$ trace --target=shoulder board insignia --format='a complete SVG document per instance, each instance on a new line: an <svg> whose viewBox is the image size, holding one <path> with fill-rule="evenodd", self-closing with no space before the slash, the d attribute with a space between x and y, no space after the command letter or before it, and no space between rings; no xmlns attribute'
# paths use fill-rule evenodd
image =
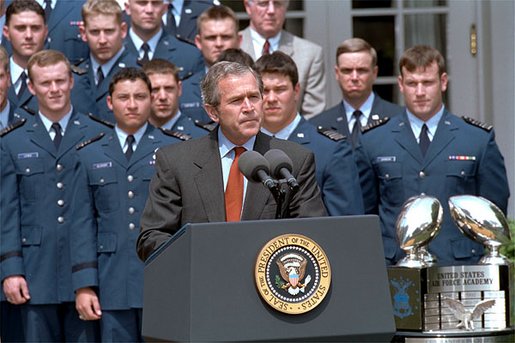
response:
<svg viewBox="0 0 515 343"><path fill-rule="evenodd" d="M488 125L477 120L466 116L462 116L462 119L469 124L480 128L486 131L490 132L493 128L493 126L492 125Z"/></svg>
<svg viewBox="0 0 515 343"><path fill-rule="evenodd" d="M98 135L77 145L76 148L76 150L79 150L92 143L97 141L101 139L105 134L103 132Z"/></svg>
<svg viewBox="0 0 515 343"><path fill-rule="evenodd" d="M114 128L115 126L114 124L108 121L97 117L91 113L88 114L88 115L91 120L92 118L92 120L102 124L110 128Z"/></svg>
<svg viewBox="0 0 515 343"><path fill-rule="evenodd" d="M174 137L184 141L190 140L192 137L189 135L185 133L177 131L160 128L162 132L166 135Z"/></svg>
<svg viewBox="0 0 515 343"><path fill-rule="evenodd" d="M87 70L84 68L80 67L76 65L71 65L71 68L72 72L78 75L83 75L87 73Z"/></svg>
<svg viewBox="0 0 515 343"><path fill-rule="evenodd" d="M2 137L18 128L22 126L26 123L27 120L24 118L17 120L1 130L0 131L0 137Z"/></svg>
<svg viewBox="0 0 515 343"><path fill-rule="evenodd" d="M390 118L389 117L386 117L376 120L370 124L362 128L362 133L364 133L370 130L383 125L388 122Z"/></svg>
<svg viewBox="0 0 515 343"><path fill-rule="evenodd" d="M176 34L174 37L178 40L180 41L196 47L195 42L190 40L186 38L181 36L180 34Z"/></svg>
<svg viewBox="0 0 515 343"><path fill-rule="evenodd" d="M183 81L187 79L194 75L194 73L190 71L190 72L187 73L180 78L182 82Z"/></svg>
<svg viewBox="0 0 515 343"><path fill-rule="evenodd" d="M208 123L197 120L194 121L195 125L206 130L211 132L211 131L215 130L218 124L214 122L210 122Z"/></svg>
<svg viewBox="0 0 515 343"><path fill-rule="evenodd" d="M26 105L25 105L21 107L23 108L22 109L28 113L29 114L35 116L37 112L31 108Z"/></svg>
<svg viewBox="0 0 515 343"><path fill-rule="evenodd" d="M317 129L318 133L319 133L328 138L332 140L337 142L342 140L346 140L344 139L348 138L344 135L335 130L327 128L321 127L323 126L318 126Z"/></svg>

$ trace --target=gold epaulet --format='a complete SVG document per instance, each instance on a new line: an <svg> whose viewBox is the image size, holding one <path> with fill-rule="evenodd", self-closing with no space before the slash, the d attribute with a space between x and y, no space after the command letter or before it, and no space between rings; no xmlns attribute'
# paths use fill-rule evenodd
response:
<svg viewBox="0 0 515 343"><path fill-rule="evenodd" d="M17 120L10 124L6 127L1 130L0 131L0 137L2 137L18 128L22 126L26 123L27 120L24 118L20 118L22 119Z"/></svg>
<svg viewBox="0 0 515 343"><path fill-rule="evenodd" d="M87 69L80 67L76 65L71 65L71 68L72 72L78 75L83 75L87 73Z"/></svg>
<svg viewBox="0 0 515 343"><path fill-rule="evenodd" d="M77 145L76 148L76 150L79 150L92 143L97 141L101 139L105 134L103 132L98 135Z"/></svg>
<svg viewBox="0 0 515 343"><path fill-rule="evenodd" d="M337 142L343 140L345 140L347 137L339 132L335 130L327 128L321 127L323 126L318 126L317 129L318 133L319 133L328 138L332 140Z"/></svg>
<svg viewBox="0 0 515 343"><path fill-rule="evenodd" d="M462 116L462 119L469 124L480 128L486 131L490 132L493 128L493 126L492 125L488 125L477 120L466 116Z"/></svg>
<svg viewBox="0 0 515 343"><path fill-rule="evenodd" d="M194 122L196 126L197 126L206 130L210 132L216 129L216 128L218 124L214 122L210 122L208 123L197 120L194 121Z"/></svg>
<svg viewBox="0 0 515 343"><path fill-rule="evenodd" d="M368 131L383 125L388 122L390 118L389 117L386 117L376 120L363 128L362 129L362 133L364 133Z"/></svg>
<svg viewBox="0 0 515 343"><path fill-rule="evenodd" d="M114 128L115 126L114 124L106 120L102 119L98 117L97 117L91 113L88 114L88 115L90 119L91 119L96 122L100 123L110 128Z"/></svg>
<svg viewBox="0 0 515 343"><path fill-rule="evenodd" d="M189 135L185 133L178 131L170 130L162 128L159 129L166 135L174 137L184 141L190 140L192 137Z"/></svg>

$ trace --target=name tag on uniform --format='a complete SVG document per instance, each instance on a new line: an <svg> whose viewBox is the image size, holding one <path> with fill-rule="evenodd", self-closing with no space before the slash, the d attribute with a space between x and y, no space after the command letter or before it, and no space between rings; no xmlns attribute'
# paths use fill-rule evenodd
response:
<svg viewBox="0 0 515 343"><path fill-rule="evenodd" d="M110 162L95 163L92 165L92 169L98 169L107 168L111 168L112 166L112 162L108 161Z"/></svg>
<svg viewBox="0 0 515 343"><path fill-rule="evenodd" d="M376 163L391 162L396 162L396 156L380 156L376 157Z"/></svg>
<svg viewBox="0 0 515 343"><path fill-rule="evenodd" d="M19 153L17 156L18 160L19 159L38 158L39 156L38 152L29 152L25 153Z"/></svg>

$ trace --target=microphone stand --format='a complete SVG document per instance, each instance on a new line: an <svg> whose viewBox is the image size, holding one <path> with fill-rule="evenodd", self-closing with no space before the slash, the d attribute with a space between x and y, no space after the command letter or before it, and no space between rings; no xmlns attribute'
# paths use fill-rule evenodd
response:
<svg viewBox="0 0 515 343"><path fill-rule="evenodd" d="M283 184L276 180L274 180L275 187L269 188L275 200L277 205L276 210L275 219L282 219L283 217L283 211L282 209L286 193L282 186L282 185Z"/></svg>

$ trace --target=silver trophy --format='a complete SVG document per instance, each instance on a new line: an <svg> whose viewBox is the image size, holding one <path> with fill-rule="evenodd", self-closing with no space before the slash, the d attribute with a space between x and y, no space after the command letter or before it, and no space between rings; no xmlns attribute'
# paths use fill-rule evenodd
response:
<svg viewBox="0 0 515 343"><path fill-rule="evenodd" d="M441 204L436 198L424 195L420 195L408 199L404 204L396 223L396 231L398 240L401 248L406 252L406 256L397 263L396 266L420 269L431 265L435 262L435 258L424 248L437 234L441 226L443 211Z"/></svg>
<svg viewBox="0 0 515 343"><path fill-rule="evenodd" d="M488 253L480 259L479 264L494 265L509 265L509 260L504 256L499 253L499 247L503 244L510 242L510 238L509 225L505 216L501 210L494 204L488 200L480 196L462 195L454 196L449 199L449 205L452 217L461 232L470 238L483 244L487 248Z"/></svg>

